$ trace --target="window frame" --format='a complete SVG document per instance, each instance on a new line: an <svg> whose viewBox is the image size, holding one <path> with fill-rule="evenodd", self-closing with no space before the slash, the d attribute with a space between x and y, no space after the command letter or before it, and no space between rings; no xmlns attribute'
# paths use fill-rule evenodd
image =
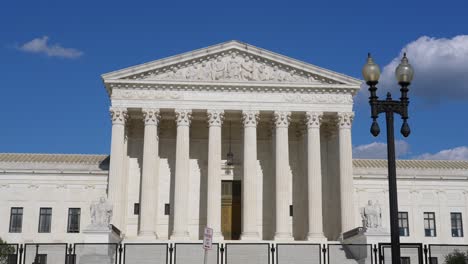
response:
<svg viewBox="0 0 468 264"><path fill-rule="evenodd" d="M24 208L22 207L11 207L10 212L10 216L9 233L22 233L22 228L23 218ZM19 210L20 208L21 212L22 213L12 212L15 210ZM19 221L19 226L19 227L14 224L18 224Z"/></svg>
<svg viewBox="0 0 468 264"><path fill-rule="evenodd" d="M463 222L462 217L462 213L460 212L452 212L450 213L451 227L451 233L452 237L464 237ZM454 228L454 221L456 221L455 226ZM457 235L454 235L454 230ZM458 216L455 218L454 220L454 216ZM459 224L458 222L459 220ZM459 225L459 229L458 227Z"/></svg>
<svg viewBox="0 0 468 264"><path fill-rule="evenodd" d="M437 233L436 222L435 212L425 212L423 213L424 221L424 231L425 237L437 237ZM428 234L427 230L428 232L429 230L429 236ZM433 235L432 233L431 231L433 231ZM430 227L433 226L433 228ZM428 228L425 227L427 226Z"/></svg>
<svg viewBox="0 0 468 264"><path fill-rule="evenodd" d="M67 233L80 233L80 228L81 212L81 208L68 208L68 212L67 229ZM73 217L76 216L77 218L77 229L71 229L71 217ZM73 214L73 212L75 210L76 210L79 212L76 214L77 213Z"/></svg>
<svg viewBox="0 0 468 264"><path fill-rule="evenodd" d="M50 207L41 207L40 210L39 214L39 218L38 233L51 233L52 219L52 208ZM41 229L43 221L48 221L48 230L43 230ZM46 213L48 212L45 210L49 210L50 213ZM43 212L43 210L45 211L47 212Z"/></svg>
<svg viewBox="0 0 468 264"><path fill-rule="evenodd" d="M404 211L400 211L402 212L398 212L398 218L399 236L402 237L408 237L410 236L409 223L409 216L408 212ZM402 226L405 222L406 219L406 226ZM403 232L405 234L402 234L402 229L403 230L407 231L405 232ZM406 217L401 217L404 215Z"/></svg>

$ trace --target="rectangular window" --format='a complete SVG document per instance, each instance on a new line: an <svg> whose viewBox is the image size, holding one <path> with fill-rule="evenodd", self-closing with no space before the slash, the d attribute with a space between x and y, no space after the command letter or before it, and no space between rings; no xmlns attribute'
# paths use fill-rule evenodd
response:
<svg viewBox="0 0 468 264"><path fill-rule="evenodd" d="M452 237L463 237L462 215L461 213L451 213L451 229Z"/></svg>
<svg viewBox="0 0 468 264"><path fill-rule="evenodd" d="M37 257L37 261L33 262L36 264L47 264L47 254L38 254Z"/></svg>
<svg viewBox="0 0 468 264"><path fill-rule="evenodd" d="M164 207L164 214L166 215L170 215L170 204L166 203Z"/></svg>
<svg viewBox="0 0 468 264"><path fill-rule="evenodd" d="M436 257L430 257L429 260L429 264L438 264L438 258Z"/></svg>
<svg viewBox="0 0 468 264"><path fill-rule="evenodd" d="M408 216L408 212L398 212L399 231L399 235L402 236L409 236L409 227Z"/></svg>
<svg viewBox="0 0 468 264"><path fill-rule="evenodd" d="M139 215L140 211L140 204L138 203L134 203L134 215Z"/></svg>
<svg viewBox="0 0 468 264"><path fill-rule="evenodd" d="M41 233L50 233L51 229L51 228L52 208L40 208L39 223L38 232Z"/></svg>
<svg viewBox="0 0 468 264"><path fill-rule="evenodd" d="M436 232L435 213L433 212L424 212L424 222L425 236L428 237L434 237L437 235Z"/></svg>
<svg viewBox="0 0 468 264"><path fill-rule="evenodd" d="M410 261L410 257L401 257L401 262L399 263L404 264L410 264L411 262Z"/></svg>
<svg viewBox="0 0 468 264"><path fill-rule="evenodd" d="M22 226L23 212L23 208L21 207L13 207L11 208L10 221L9 232L12 233L21 233L22 231Z"/></svg>
<svg viewBox="0 0 468 264"><path fill-rule="evenodd" d="M79 233L80 231L80 219L81 209L79 208L69 208L68 215L68 219L67 232L70 233Z"/></svg>

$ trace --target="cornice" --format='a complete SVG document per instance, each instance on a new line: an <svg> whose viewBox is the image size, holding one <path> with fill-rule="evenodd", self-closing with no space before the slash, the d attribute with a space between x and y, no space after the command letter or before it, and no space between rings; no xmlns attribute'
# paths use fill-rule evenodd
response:
<svg viewBox="0 0 468 264"><path fill-rule="evenodd" d="M289 83L269 83L247 82L194 82L172 81L167 80L161 81L131 80L107 80L105 83L109 93L112 94L112 90L117 89L153 90L187 91L199 91L222 92L240 92L263 93L288 92L293 93L316 94L350 94L354 96L359 90L360 86L337 84L311 84Z"/></svg>

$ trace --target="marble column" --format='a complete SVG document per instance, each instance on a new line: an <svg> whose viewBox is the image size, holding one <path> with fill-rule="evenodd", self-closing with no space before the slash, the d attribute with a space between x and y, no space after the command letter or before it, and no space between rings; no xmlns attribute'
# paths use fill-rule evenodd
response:
<svg viewBox="0 0 468 264"><path fill-rule="evenodd" d="M242 118L244 129L243 175L242 184L242 227L241 240L259 240L259 235L257 225L257 137L256 129L259 118L259 112L257 111L248 110L242 112Z"/></svg>
<svg viewBox="0 0 468 264"><path fill-rule="evenodd" d="M108 198L113 207L113 213L112 224L122 231L124 231L125 219L125 199L121 190L124 183L124 179L125 175L124 170L125 151L124 147L125 143L125 123L127 119L127 109L123 108L111 107L110 110L112 122L112 128L111 149L109 170L108 189Z"/></svg>
<svg viewBox="0 0 468 264"><path fill-rule="evenodd" d="M207 226L213 228L213 239L217 241L222 240L223 236L221 230L221 181L220 177L221 173L221 130L224 114L224 110L208 110L207 113L209 129L208 152L208 168L207 191Z"/></svg>
<svg viewBox="0 0 468 264"><path fill-rule="evenodd" d="M142 181L141 179L140 217L139 236L151 237L152 238L157 238L155 227L156 227L156 220L157 196L158 162L159 143L158 134L159 109L142 109L145 124L144 131L143 158Z"/></svg>
<svg viewBox="0 0 468 264"><path fill-rule="evenodd" d="M189 151L190 133L189 129L191 120L191 110L183 109L175 109L177 129L176 148L175 177L174 204L174 220L173 229L171 237L172 240L186 240L189 238L188 227L188 218L187 213L189 209L188 204L189 179L190 169Z"/></svg>
<svg viewBox="0 0 468 264"><path fill-rule="evenodd" d="M289 209L291 197L290 196L289 188L292 182L289 164L289 147L288 128L290 121L290 117L291 113L286 111L274 111L275 137L275 180L276 216L276 221L275 240L293 240L290 228L290 218Z"/></svg>
<svg viewBox="0 0 468 264"><path fill-rule="evenodd" d="M309 241L313 240L318 242L322 242L326 240L323 231L323 221L322 217L323 213L322 208L322 179L321 156L321 144L320 127L322 119L322 112L306 112L307 138L307 178L308 186L307 190L308 202L308 231L307 238Z"/></svg>
<svg viewBox="0 0 468 264"><path fill-rule="evenodd" d="M352 122L355 114L351 112L344 112L342 113L338 113L337 119L339 130L339 153L340 191L341 213L341 233L346 232L356 227L355 222L354 194L353 175L352 152L351 129Z"/></svg>

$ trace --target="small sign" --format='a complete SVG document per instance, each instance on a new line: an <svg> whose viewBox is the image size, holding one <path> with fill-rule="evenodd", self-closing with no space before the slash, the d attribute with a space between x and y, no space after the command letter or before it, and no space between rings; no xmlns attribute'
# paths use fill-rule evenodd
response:
<svg viewBox="0 0 468 264"><path fill-rule="evenodd" d="M203 244L203 248L206 250L211 250L212 248L213 228L205 227L204 232Z"/></svg>

